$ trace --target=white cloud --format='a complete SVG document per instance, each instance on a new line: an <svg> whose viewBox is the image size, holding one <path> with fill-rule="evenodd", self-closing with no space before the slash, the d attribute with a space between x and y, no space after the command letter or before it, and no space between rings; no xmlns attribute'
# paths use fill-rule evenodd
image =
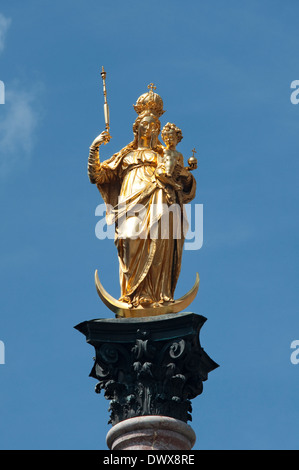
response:
<svg viewBox="0 0 299 470"><path fill-rule="evenodd" d="M2 52L5 46L5 40L7 31L11 23L11 21L10 19L5 17L4 15L0 13L0 53Z"/></svg>
<svg viewBox="0 0 299 470"><path fill-rule="evenodd" d="M26 89L21 85L16 82L11 84L5 82L5 104L0 107L1 112L0 117L0 177L5 176L15 169L19 169L27 165L30 161L35 139L37 125L40 118L40 113L38 109L38 99L41 89L40 83ZM11 23L11 19L6 17L0 12L0 53L4 51L6 36Z"/></svg>
<svg viewBox="0 0 299 470"><path fill-rule="evenodd" d="M37 101L41 90L41 86L37 85L29 90L20 89L17 85L10 86L6 84L5 105L1 107L0 128L0 176L5 176L15 169L20 169L30 162L33 148L35 142L36 130L40 117L40 113Z"/></svg>

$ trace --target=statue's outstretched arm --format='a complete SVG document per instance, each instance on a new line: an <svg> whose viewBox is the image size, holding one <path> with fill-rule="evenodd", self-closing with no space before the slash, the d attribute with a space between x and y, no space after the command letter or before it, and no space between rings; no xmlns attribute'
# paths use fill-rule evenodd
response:
<svg viewBox="0 0 299 470"><path fill-rule="evenodd" d="M108 143L111 137L107 131L103 131L93 142L90 147L87 170L88 172L88 176L91 183L94 184L97 182L97 176L99 175L100 169L99 149L100 145Z"/></svg>

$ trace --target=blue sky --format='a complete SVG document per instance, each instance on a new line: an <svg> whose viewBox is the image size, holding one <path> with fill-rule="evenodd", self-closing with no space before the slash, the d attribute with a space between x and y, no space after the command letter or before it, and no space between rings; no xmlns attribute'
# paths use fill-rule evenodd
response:
<svg viewBox="0 0 299 470"><path fill-rule="evenodd" d="M0 78L5 84L5 105L0 105L1 283L0 312L0 339L5 345L5 364L0 366L0 448L5 449L106 449L105 438L108 429L108 401L94 393L95 380L89 377L94 351L73 327L84 320L113 316L97 297L93 277L96 267L104 273L101 278L110 294L118 296L118 264L112 240L99 241L95 236L95 208L102 201L95 187L89 183L86 171L89 144L104 129L103 100L99 70L105 65L113 140L101 150L104 160L131 141L135 112L132 106L151 81L155 83L167 109L161 123L174 122L182 129L184 137L179 148L187 159L195 145L199 164L196 173L198 188L194 204L204 204L204 245L199 251L185 251L177 298L190 288L198 270L201 280L199 293L189 310L209 318L201 332L201 343L206 351L220 366L204 385L204 393L193 401L193 420L191 424L197 435L196 449L298 449L298 402L299 366L291 363L291 342L299 339L298 290L298 248L299 106L291 103L291 81L299 79L298 58L298 2L269 0L242 2L232 0L140 2L78 0L10 2L3 0L0 7Z"/></svg>

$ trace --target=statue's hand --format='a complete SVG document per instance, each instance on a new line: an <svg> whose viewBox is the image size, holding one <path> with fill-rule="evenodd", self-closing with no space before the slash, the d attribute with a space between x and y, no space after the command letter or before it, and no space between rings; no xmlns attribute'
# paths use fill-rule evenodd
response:
<svg viewBox="0 0 299 470"><path fill-rule="evenodd" d="M189 171L192 171L197 169L197 163L198 163L196 158L193 156L194 157L190 157L188 160L189 167L188 168Z"/></svg>
<svg viewBox="0 0 299 470"><path fill-rule="evenodd" d="M168 184L168 178L166 173L165 170L164 166L160 165L156 170L155 173L156 180L157 179L163 183L166 184Z"/></svg>
<svg viewBox="0 0 299 470"><path fill-rule="evenodd" d="M106 144L110 141L111 137L108 131L103 131L100 135L95 138L91 146L93 148L97 148L104 143L105 144Z"/></svg>

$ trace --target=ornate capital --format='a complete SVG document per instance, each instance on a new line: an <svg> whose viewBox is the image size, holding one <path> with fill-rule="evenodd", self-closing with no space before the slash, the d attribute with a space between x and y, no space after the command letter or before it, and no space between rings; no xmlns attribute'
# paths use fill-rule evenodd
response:
<svg viewBox="0 0 299 470"><path fill-rule="evenodd" d="M186 422L192 419L191 415L192 409L190 401L203 392L203 383L208 377L208 373L219 366L205 353L200 344L199 337L200 329L207 319L193 313L179 313L146 318L128 319L103 319L84 322L74 327L86 336L86 341L95 348L95 361L90 376L97 379L96 392L100 393L103 389L105 398L110 401L110 423L114 425L123 420L139 416L157 415L171 417Z"/></svg>

